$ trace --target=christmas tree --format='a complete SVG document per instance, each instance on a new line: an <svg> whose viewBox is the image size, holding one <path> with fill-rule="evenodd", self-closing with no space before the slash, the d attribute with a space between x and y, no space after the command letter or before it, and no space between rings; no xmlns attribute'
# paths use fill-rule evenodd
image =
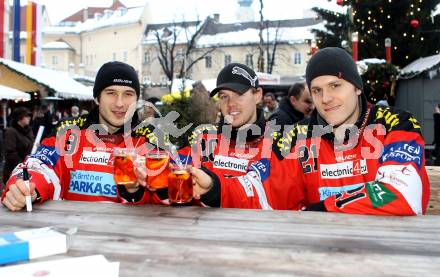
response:
<svg viewBox="0 0 440 277"><path fill-rule="evenodd" d="M319 30L314 30L319 48L330 46L344 47L349 48L351 44L351 32L359 32L359 59L370 58L385 58L385 51L384 42L385 38L391 38L392 44L392 63L402 67L418 58L440 53L440 14L433 16L436 6L440 4L440 0L338 0L337 3L347 7L347 13L343 14L319 8L313 8L316 13L324 20L327 31Z"/></svg>

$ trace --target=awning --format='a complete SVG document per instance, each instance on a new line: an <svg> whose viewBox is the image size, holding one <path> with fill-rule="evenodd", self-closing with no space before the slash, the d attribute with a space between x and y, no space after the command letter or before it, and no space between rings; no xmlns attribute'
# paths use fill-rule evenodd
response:
<svg viewBox="0 0 440 277"><path fill-rule="evenodd" d="M30 99L30 95L27 93L20 91L16 89L5 86L0 85L0 99L12 100L16 100L29 101Z"/></svg>
<svg viewBox="0 0 440 277"><path fill-rule="evenodd" d="M93 99L93 92L91 88L87 87L70 77L67 72L62 72L34 66L0 58L0 64L2 64L11 70L28 78L44 87L49 91L53 91L54 95L63 98L73 98L83 100L89 100Z"/></svg>

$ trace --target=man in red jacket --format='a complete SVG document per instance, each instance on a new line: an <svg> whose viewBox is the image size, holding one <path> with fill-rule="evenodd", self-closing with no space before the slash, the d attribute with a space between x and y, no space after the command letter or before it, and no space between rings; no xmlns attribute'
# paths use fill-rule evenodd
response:
<svg viewBox="0 0 440 277"><path fill-rule="evenodd" d="M419 215L425 213L429 197L429 181L425 170L424 141L420 132L420 125L410 113L389 107L369 105L363 93L363 83L353 59L341 48L324 48L316 53L309 61L306 72L306 78L316 109L310 118L286 129L281 133L273 133L274 141L273 155L267 160L261 160L251 165L248 173L243 177L226 180L220 178L223 196L240 201L242 207L253 207L255 200L260 197L260 187L265 187L265 194L271 196L272 207L283 209L300 206L307 210L352 213L361 214L396 215ZM200 194L212 194L214 186L205 179L195 184ZM290 199L285 196L296 192L298 197ZM279 189L268 194L279 183ZM297 201L293 204L285 199Z"/></svg>
<svg viewBox="0 0 440 277"><path fill-rule="evenodd" d="M269 187L256 182L250 177L246 176L253 163L257 161L267 162L270 156L272 144L271 129L265 120L263 111L257 105L262 101L262 89L259 85L257 76L253 70L245 65L237 63L231 63L222 69L217 78L217 87L211 92L211 96L218 94L220 110L223 116L217 126L199 126L190 138L193 163L196 167L191 168L194 182L194 197L206 205L212 207L236 208L275 209L298 209L302 207L297 199L302 199L302 192L296 190L297 187L291 187L290 193L279 194L284 191L284 185L281 181ZM235 180L239 180L235 185L228 185Z"/></svg>
<svg viewBox="0 0 440 277"><path fill-rule="evenodd" d="M2 197L2 202L9 210L16 211L22 209L25 205L25 195L31 195L33 203L41 203L47 200L56 200L95 201L131 203L161 203L166 198L166 193L152 192L136 183L132 186L116 186L113 177L113 157L112 153L114 148L137 148L138 153L146 152L148 143L157 145L158 139L151 125L133 129L139 123L135 114L136 102L140 94L140 88L137 74L133 67L121 62L110 62L103 65L97 74L93 91L97 107L87 115L61 122L54 134L44 139L35 154L30 155L22 164L17 166L8 182ZM30 183L30 192L26 187L22 179L24 166L31 173Z"/></svg>

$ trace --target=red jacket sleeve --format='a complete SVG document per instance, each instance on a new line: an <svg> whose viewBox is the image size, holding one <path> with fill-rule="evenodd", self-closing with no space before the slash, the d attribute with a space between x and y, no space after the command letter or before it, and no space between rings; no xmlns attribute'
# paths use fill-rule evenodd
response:
<svg viewBox="0 0 440 277"><path fill-rule="evenodd" d="M10 178L7 182L2 198L3 198L8 190L10 185L15 183L17 178L21 176L23 166L27 167L31 176L30 181L36 184L36 189L39 193L41 197L40 203L50 199L58 200L62 198L62 190L61 183L64 164L61 156L57 150L56 141L55 136L44 139L35 154L31 155L22 163L15 168Z"/></svg>
<svg viewBox="0 0 440 277"><path fill-rule="evenodd" d="M425 168L424 145L424 141L419 132L420 127L414 117L410 116L403 121L406 128L399 128L388 133L383 142L383 148L378 167L375 180L372 182L366 183L356 189L329 197L324 202L327 211L360 214L393 215L420 215L425 213L429 197L429 182Z"/></svg>

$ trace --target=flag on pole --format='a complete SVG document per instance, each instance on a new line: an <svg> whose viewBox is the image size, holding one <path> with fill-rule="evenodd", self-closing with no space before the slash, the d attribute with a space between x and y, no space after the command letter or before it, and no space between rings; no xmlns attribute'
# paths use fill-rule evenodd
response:
<svg viewBox="0 0 440 277"><path fill-rule="evenodd" d="M20 12L21 14L20 0L14 0L13 7L14 5L14 18L13 39L13 60L17 62L20 62Z"/></svg>
<svg viewBox="0 0 440 277"><path fill-rule="evenodd" d="M43 12L42 4L39 4L35 3L36 7L35 9L36 13L35 20L36 18L35 31L35 45L36 45L34 49L35 57L35 64L36 66L40 66L42 62L42 48L41 50L42 42L42 10Z"/></svg>
<svg viewBox="0 0 440 277"><path fill-rule="evenodd" d="M4 34L5 26L5 10L6 12L5 6L5 2L4 0L0 0L0 58L4 58L5 52L5 38Z"/></svg>
<svg viewBox="0 0 440 277"><path fill-rule="evenodd" d="M26 29L27 33L26 50L26 58L25 60L26 64L32 65L33 44L33 34L32 30L33 20L33 5L32 1L28 0L26 12Z"/></svg>

